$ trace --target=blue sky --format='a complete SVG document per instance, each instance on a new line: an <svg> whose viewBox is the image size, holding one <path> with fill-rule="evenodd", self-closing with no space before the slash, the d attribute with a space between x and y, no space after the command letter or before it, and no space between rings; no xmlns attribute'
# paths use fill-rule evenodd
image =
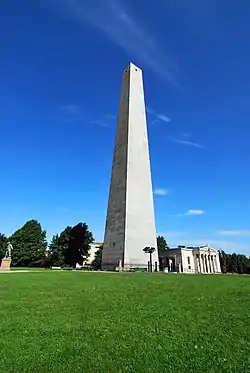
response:
<svg viewBox="0 0 250 373"><path fill-rule="evenodd" d="M0 46L1 96L0 129L1 138L0 155L1 167L0 200L0 231L9 235L28 219L38 219L50 237L65 227L86 220L98 241L103 239L117 113L122 73L130 60L144 70L145 97L148 109L148 123L157 228L157 232L165 236L169 244L210 244L217 248L250 254L250 178L249 174L250 154L249 148L250 122L249 88L250 84L250 25L249 21L250 3L244 0L235 1L217 0L156 0L152 2L124 0L21 0L1 1L0 26L2 41Z"/></svg>

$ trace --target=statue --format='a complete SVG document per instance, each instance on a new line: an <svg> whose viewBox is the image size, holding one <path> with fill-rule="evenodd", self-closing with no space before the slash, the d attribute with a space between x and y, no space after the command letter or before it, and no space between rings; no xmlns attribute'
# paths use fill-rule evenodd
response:
<svg viewBox="0 0 250 373"><path fill-rule="evenodd" d="M7 244L7 249L5 254L5 258L11 258L11 253L13 249L13 247L11 243L9 241Z"/></svg>

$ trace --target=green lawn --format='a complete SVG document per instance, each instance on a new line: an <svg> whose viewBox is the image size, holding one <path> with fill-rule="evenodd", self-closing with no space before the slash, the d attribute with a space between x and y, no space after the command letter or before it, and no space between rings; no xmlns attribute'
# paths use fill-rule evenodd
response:
<svg viewBox="0 0 250 373"><path fill-rule="evenodd" d="M1 373L46 372L70 373L96 372L100 373L111 372L158 372L208 373L250 372L250 277L231 276L144 274L87 273L66 271L54 272L49 270L42 272L0 274L0 353Z"/></svg>

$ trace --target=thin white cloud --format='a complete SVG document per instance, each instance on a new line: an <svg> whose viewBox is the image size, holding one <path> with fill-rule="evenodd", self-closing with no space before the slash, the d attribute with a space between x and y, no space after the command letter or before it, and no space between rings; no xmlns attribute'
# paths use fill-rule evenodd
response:
<svg viewBox="0 0 250 373"><path fill-rule="evenodd" d="M184 244L188 246L196 245L199 246L207 245L208 244L216 249L220 250L220 249L224 250L229 253L236 252L243 252L247 255L249 255L250 253L250 244L245 243L228 241L224 240L218 240L211 238L200 238L202 239L186 240Z"/></svg>
<svg viewBox="0 0 250 373"><path fill-rule="evenodd" d="M205 214L205 211L200 209L189 209L186 214L189 215L201 215Z"/></svg>
<svg viewBox="0 0 250 373"><path fill-rule="evenodd" d="M74 104L69 104L67 105L63 105L62 104L61 109L64 111L69 114L75 115L79 115L82 114L82 106Z"/></svg>
<svg viewBox="0 0 250 373"><path fill-rule="evenodd" d="M65 117L63 120L64 122L71 123L77 122L82 120L84 116L84 111L82 106L80 105L72 104L68 104L66 105L62 105L61 108L61 112L62 110L63 114Z"/></svg>
<svg viewBox="0 0 250 373"><path fill-rule="evenodd" d="M183 213L178 213L173 216L188 216L201 215L205 214L205 211L200 209L189 209L189 210Z"/></svg>
<svg viewBox="0 0 250 373"><path fill-rule="evenodd" d="M81 22L89 25L103 33L114 43L124 50L130 57L130 59L134 59L143 65L147 66L159 75L167 79L176 86L180 86L176 79L176 63L171 61L169 57L165 53L156 38L152 37L152 30L147 30L140 21L128 8L124 0L53 0L51 5L56 7L61 11L66 12Z"/></svg>
<svg viewBox="0 0 250 373"><path fill-rule="evenodd" d="M167 115L160 113L158 113L153 109L149 107L148 106L147 111L148 113L152 115L154 119L153 119L152 123L160 122L164 122L167 123L171 122L171 120Z"/></svg>
<svg viewBox="0 0 250 373"><path fill-rule="evenodd" d="M245 229L241 230L220 230L217 232L219 235L230 236L237 236L241 237L246 236L250 236L250 229Z"/></svg>
<svg viewBox="0 0 250 373"><path fill-rule="evenodd" d="M104 114L104 118L107 120L108 120L112 121L116 119L116 116L114 114L106 113L108 114Z"/></svg>
<svg viewBox="0 0 250 373"><path fill-rule="evenodd" d="M167 236L163 235L166 239L170 247L176 247L180 245L194 247L199 246L203 246L208 245L218 250L223 250L228 253L232 253L235 252L244 254L248 256L250 255L250 243L221 240L216 239L213 237L205 237L197 238L199 237L190 238L190 234L182 234L178 236L176 235L172 235ZM169 237L169 240L166 238Z"/></svg>
<svg viewBox="0 0 250 373"><path fill-rule="evenodd" d="M206 147L199 143L198 143L191 141L179 139L174 139L173 141L179 144L180 144L184 145L198 148L203 149L207 148Z"/></svg>
<svg viewBox="0 0 250 373"><path fill-rule="evenodd" d="M157 117L157 119L164 122L168 123L172 120L170 118L163 114L158 114Z"/></svg>
<svg viewBox="0 0 250 373"><path fill-rule="evenodd" d="M110 127L114 122L115 116L112 114L104 114L102 118L97 120L92 120L91 123L94 124L95 124L101 127Z"/></svg>
<svg viewBox="0 0 250 373"><path fill-rule="evenodd" d="M109 127L110 125L110 124L104 121L100 120L92 120L91 123L97 125L101 127Z"/></svg>
<svg viewBox="0 0 250 373"><path fill-rule="evenodd" d="M153 191L155 195L161 196L165 196L169 194L169 190L165 188L155 188L154 191Z"/></svg>

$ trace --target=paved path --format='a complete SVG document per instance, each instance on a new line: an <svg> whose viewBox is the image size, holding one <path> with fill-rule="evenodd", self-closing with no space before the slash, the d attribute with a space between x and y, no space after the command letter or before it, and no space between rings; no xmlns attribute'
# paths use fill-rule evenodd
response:
<svg viewBox="0 0 250 373"><path fill-rule="evenodd" d="M9 270L11 271L0 270L0 274L3 273L20 273L25 272L23 273L28 272L32 272L32 270L15 270L13 271Z"/></svg>

